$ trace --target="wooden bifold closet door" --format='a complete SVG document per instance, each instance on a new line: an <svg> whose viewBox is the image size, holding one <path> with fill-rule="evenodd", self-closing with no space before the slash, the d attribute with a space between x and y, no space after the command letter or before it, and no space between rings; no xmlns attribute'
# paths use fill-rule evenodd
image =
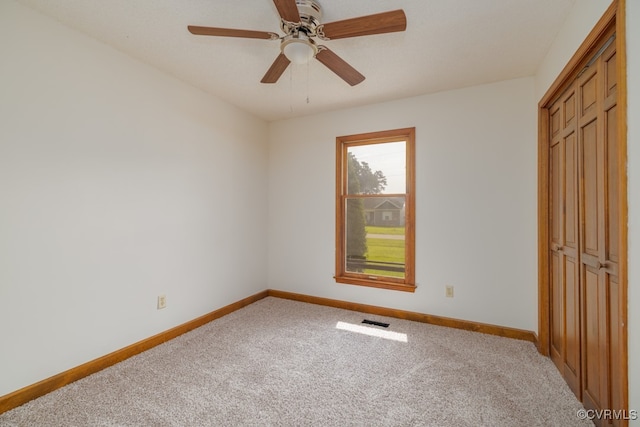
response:
<svg viewBox="0 0 640 427"><path fill-rule="evenodd" d="M618 277L619 249L618 222L618 169L616 52L615 43L604 43L603 48L550 108L549 196L550 216L549 238L550 274L550 356L575 394L584 404L587 409L621 409L620 341L622 328L619 307L620 290ZM617 425L618 420L594 420L594 422Z"/></svg>

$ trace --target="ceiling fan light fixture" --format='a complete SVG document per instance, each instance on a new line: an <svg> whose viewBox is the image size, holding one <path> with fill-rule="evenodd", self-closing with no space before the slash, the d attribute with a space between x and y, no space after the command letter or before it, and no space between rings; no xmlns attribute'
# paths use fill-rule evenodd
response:
<svg viewBox="0 0 640 427"><path fill-rule="evenodd" d="M301 34L297 34L285 38L281 45L281 51L290 61L296 64L305 64L317 54L318 49L315 43L305 35Z"/></svg>

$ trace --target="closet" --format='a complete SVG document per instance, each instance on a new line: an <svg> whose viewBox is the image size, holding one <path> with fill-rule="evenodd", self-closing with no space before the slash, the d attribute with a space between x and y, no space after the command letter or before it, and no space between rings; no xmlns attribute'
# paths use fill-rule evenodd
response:
<svg viewBox="0 0 640 427"><path fill-rule="evenodd" d="M619 278L619 225L620 219L618 173L618 94L615 33L612 27L592 54L591 58L563 92L548 108L548 188L549 354L570 387L588 410L623 409L623 362L624 316L620 308L623 303ZM600 425L618 425L619 420L593 420Z"/></svg>

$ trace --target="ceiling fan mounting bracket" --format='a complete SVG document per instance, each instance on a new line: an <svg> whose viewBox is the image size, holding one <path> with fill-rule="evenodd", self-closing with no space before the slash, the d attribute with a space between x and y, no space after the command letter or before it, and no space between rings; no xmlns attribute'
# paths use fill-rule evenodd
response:
<svg viewBox="0 0 640 427"><path fill-rule="evenodd" d="M328 41L331 39L325 36L323 29L324 31L324 25L322 24L320 25L318 25L315 30L315 35L322 40L327 41Z"/></svg>

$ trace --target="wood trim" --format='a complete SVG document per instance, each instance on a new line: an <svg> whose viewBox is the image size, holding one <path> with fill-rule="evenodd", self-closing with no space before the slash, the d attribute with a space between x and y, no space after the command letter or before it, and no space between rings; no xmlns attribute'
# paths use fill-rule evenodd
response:
<svg viewBox="0 0 640 427"><path fill-rule="evenodd" d="M406 162L405 160L407 178L406 187L407 196L405 200L405 211L406 215L405 222L405 257L411 262L405 262L405 284L412 288L411 292L415 291L416 286L415 277L416 258L415 255L415 236L416 216L415 212L416 206L416 144L416 127L408 129L408 138L406 146Z"/></svg>
<svg viewBox="0 0 640 427"><path fill-rule="evenodd" d="M284 291L269 289L268 296L326 306L371 314L408 320L440 326L448 327L516 339L532 342L534 345L537 341L537 337L535 333L530 331L463 320L389 308L312 296Z"/></svg>
<svg viewBox="0 0 640 427"><path fill-rule="evenodd" d="M618 161L620 165L618 178L619 186L619 247L620 259L618 275L621 292L619 306L623 324L619 326L621 330L621 361L622 403L624 408L628 408L628 340L627 323L628 309L627 305L628 285L628 246L627 157L627 71L626 48L626 0L614 0L547 91L538 104L538 227L539 225L538 252L539 314L538 349L541 354L549 356L550 325L549 288L550 284L549 247L549 201L547 197L548 191L549 157L549 125L548 108L576 77L591 57L609 29L615 25L618 83L617 95L618 111ZM621 425L629 424L624 419Z"/></svg>
<svg viewBox="0 0 640 427"><path fill-rule="evenodd" d="M538 267L539 271L538 286L538 351L545 356L550 356L550 336L549 332L550 324L550 292L549 285L550 281L549 248L550 201L548 196L549 180L549 163L550 159L549 150L550 143L549 126L549 109L540 107L538 114L538 228Z"/></svg>
<svg viewBox="0 0 640 427"><path fill-rule="evenodd" d="M566 88L568 84L572 82L579 72L589 60L593 53L595 53L602 36L610 25L614 23L616 16L618 6L618 2L614 0L585 39L543 96L539 103L539 107L543 108L550 105Z"/></svg>
<svg viewBox="0 0 640 427"><path fill-rule="evenodd" d="M243 299L166 331L123 348L8 394L0 397L0 414L10 410L85 377L100 371L208 323L269 296L327 306L409 320L425 323L528 341L536 343L537 339L535 332L480 323L394 309L316 297L276 290L269 289Z"/></svg>
<svg viewBox="0 0 640 427"><path fill-rule="evenodd" d="M335 230L335 273L334 278L337 283L372 287L377 288L409 292L415 292L415 164L415 127L397 129L336 137L336 159ZM365 274L346 271L344 263L345 256L345 201L347 193L347 155L349 146L365 145L397 141L402 139L406 140L406 192L401 194L405 199L405 273L404 278L379 276L375 278L370 278ZM374 197L393 197L399 194L369 195L348 195L355 198Z"/></svg>
<svg viewBox="0 0 640 427"><path fill-rule="evenodd" d="M78 366L6 395L0 397L0 414L60 388L73 382L109 367L201 326L253 303L268 296L268 291L265 290L173 328Z"/></svg>
<svg viewBox="0 0 640 427"><path fill-rule="evenodd" d="M341 275L343 276L334 276L334 280L338 283L354 285L358 285L376 288L392 290L415 293L416 287L415 285L411 285L393 282L389 280L381 279L375 281L370 279L362 279L354 275L353 277L346 274Z"/></svg>
<svg viewBox="0 0 640 427"><path fill-rule="evenodd" d="M621 346L620 350L622 363L621 370L621 397L624 409L629 407L628 392L628 331L627 327L628 317L628 214L627 157L627 63L626 28L626 0L618 0L618 4L616 16L616 26L617 84L618 136L619 140L618 151L618 162L620 166L618 171L619 213L619 248L620 260L618 274L621 290L619 307L622 320L621 331ZM622 425L629 423L625 420Z"/></svg>
<svg viewBox="0 0 640 427"><path fill-rule="evenodd" d="M543 355L549 355L550 325L549 288L550 284L549 249L549 207L548 192L549 184L548 180L549 170L549 117L548 108L576 78L578 74L596 51L599 43L612 25L617 25L616 18L618 3L614 0L547 91L538 104L538 225L538 250L539 258L538 262L539 318L538 342L539 350ZM626 241L626 227L624 233L620 233L621 239L624 234ZM624 38L623 34L618 34L617 39Z"/></svg>
<svg viewBox="0 0 640 427"><path fill-rule="evenodd" d="M341 277L344 273L345 268L342 262L342 257L343 251L342 247L343 243L343 236L345 232L345 228L343 222L338 219L342 217L343 208L342 205L342 194L347 191L344 188L346 180L344 177L346 172L343 166L343 161L342 159L346 157L345 148L340 138L336 138L336 176L335 199L335 251L334 249L335 257L335 277Z"/></svg>
<svg viewBox="0 0 640 427"><path fill-rule="evenodd" d="M409 128L404 128L389 130L342 136L336 138L337 141L349 143L358 142L362 141L363 144L369 144L375 142L389 142L397 140L398 137L406 136L415 133L415 127L407 127Z"/></svg>

